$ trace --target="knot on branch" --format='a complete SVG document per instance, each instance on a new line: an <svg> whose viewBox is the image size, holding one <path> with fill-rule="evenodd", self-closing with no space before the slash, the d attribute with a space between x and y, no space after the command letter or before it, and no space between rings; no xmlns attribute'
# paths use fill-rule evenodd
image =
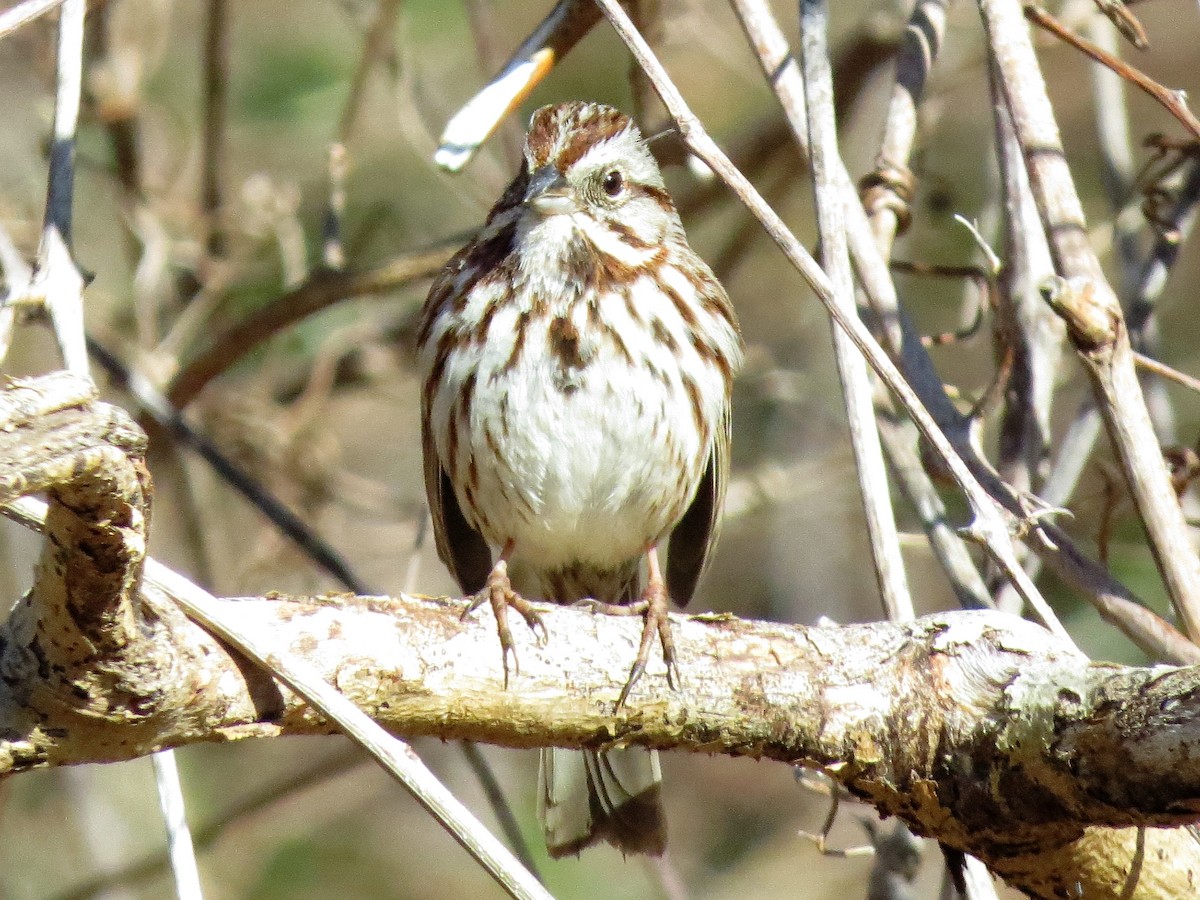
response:
<svg viewBox="0 0 1200 900"><path fill-rule="evenodd" d="M138 597L146 545L152 483L144 463L146 436L122 409L96 401L96 387L86 378L64 372L12 384L0 397L0 502L10 504L29 494L44 493L48 501L44 543L33 586L0 629L0 705L18 706L44 726L66 727L80 715L88 719L136 721L172 705L173 667L157 657L170 647L169 636L183 616L168 606L152 609Z"/></svg>
<svg viewBox="0 0 1200 900"><path fill-rule="evenodd" d="M915 179L913 173L906 166L880 163L875 170L865 175L860 181L859 190L861 201L868 216L873 217L881 210L891 211L897 220L896 233L903 234L910 225L912 218L911 202L915 192Z"/></svg>
<svg viewBox="0 0 1200 900"><path fill-rule="evenodd" d="M1078 277L1068 279L1060 276L1050 276L1039 287L1044 300L1065 323L1072 342L1078 352L1091 356L1111 352L1117 341L1122 321L1119 312L1108 307L1090 279Z"/></svg>

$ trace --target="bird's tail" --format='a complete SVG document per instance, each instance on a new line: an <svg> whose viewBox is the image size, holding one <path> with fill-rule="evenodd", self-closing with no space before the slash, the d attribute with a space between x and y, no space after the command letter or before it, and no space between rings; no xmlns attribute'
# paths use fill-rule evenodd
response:
<svg viewBox="0 0 1200 900"><path fill-rule="evenodd" d="M538 817L543 826L548 852L555 858L576 853L603 839L626 854L662 855L666 845L666 824L661 801L661 775L657 751L634 748L606 751L579 751L550 748L542 751L539 781Z"/></svg>

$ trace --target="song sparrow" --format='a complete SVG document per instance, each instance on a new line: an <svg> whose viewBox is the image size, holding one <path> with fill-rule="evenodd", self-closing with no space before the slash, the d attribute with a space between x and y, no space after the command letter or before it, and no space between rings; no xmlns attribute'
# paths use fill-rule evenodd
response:
<svg viewBox="0 0 1200 900"><path fill-rule="evenodd" d="M535 629L545 629L537 612L511 585L506 564L517 557L533 572L541 597L561 603L588 600L604 612L645 615L641 644L618 708L642 673L656 634L662 645L669 683L677 684L677 664L667 615L669 594L680 606L689 601L715 542L728 465L731 381L743 354L731 303L709 267L691 250L657 166L632 120L608 106L577 102L541 108L532 116L521 171L491 211L481 232L451 260L432 285L418 335L423 373L422 430L426 483L439 555L466 592L495 609L507 682L509 656L517 659L505 612L511 606ZM659 805L657 757L637 750L581 755L557 750L544 755L540 809L551 853L561 856L603 837L626 852L661 852L666 838ZM657 551L669 534L665 575ZM646 584L639 589L639 566L646 558Z"/></svg>

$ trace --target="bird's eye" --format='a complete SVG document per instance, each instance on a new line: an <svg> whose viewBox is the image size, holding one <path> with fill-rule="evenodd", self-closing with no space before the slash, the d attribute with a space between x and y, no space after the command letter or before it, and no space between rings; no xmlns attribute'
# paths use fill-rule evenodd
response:
<svg viewBox="0 0 1200 900"><path fill-rule="evenodd" d="M605 192L609 197L614 198L620 195L624 189L624 180L620 171L612 170L607 173L604 177L602 185Z"/></svg>

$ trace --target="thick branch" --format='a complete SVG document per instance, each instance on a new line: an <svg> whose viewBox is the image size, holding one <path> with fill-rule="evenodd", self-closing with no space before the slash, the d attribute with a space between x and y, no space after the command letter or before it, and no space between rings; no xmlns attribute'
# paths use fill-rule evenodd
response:
<svg viewBox="0 0 1200 900"><path fill-rule="evenodd" d="M344 595L226 601L247 630L265 633L309 662L360 707L396 733L490 742L514 747L639 745L757 757L823 767L855 794L947 844L979 856L998 872L1049 897L1047 882L1097 884L1133 858L1131 826L1171 826L1200 820L1200 668L1144 669L1086 664L1076 652L1033 624L994 612L948 613L907 623L811 629L710 616L674 620L686 681L681 691L668 692L659 672L644 681L619 716L611 708L636 646L640 623L556 607L546 610L550 646L522 645L522 675L506 692L491 617L459 622L460 604L420 598L358 598ZM141 695L141 720L84 728L71 696L26 691L21 739L0 742L0 769L8 773L50 764L122 759L189 742L330 730L310 709L190 624L172 646L188 648L186 658L173 658L167 646L149 664L174 666L174 681L158 680L162 694ZM1181 877L1200 865L1195 849L1173 832L1151 832L1149 840L1169 843ZM7 683L5 711L17 709ZM147 666L145 656L130 660L130 669ZM43 677L27 671L27 684Z"/></svg>

